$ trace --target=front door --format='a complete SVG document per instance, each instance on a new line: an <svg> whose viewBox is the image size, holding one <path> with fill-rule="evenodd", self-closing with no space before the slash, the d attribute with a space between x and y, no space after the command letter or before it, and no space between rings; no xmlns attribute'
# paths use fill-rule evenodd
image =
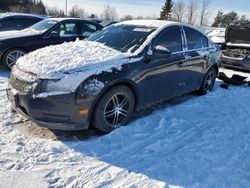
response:
<svg viewBox="0 0 250 188"><path fill-rule="evenodd" d="M52 30L48 33L46 35L43 39L36 44L33 44L33 50L41 48L52 45L61 44L65 42L75 41L79 35L78 28L78 24L79 23L71 21L73 22L65 22L58 25ZM57 35L52 36L52 33L57 34Z"/></svg>
<svg viewBox="0 0 250 188"><path fill-rule="evenodd" d="M147 63L144 63L144 70L141 74L138 80L138 85L140 92L142 92L140 96L144 96L140 99L145 103L152 103L159 102L168 98L180 95L186 90L186 80L185 69L183 69L182 65L185 58L185 54L183 50L183 46L181 30L179 26L173 26L166 29L153 41L152 46L153 50L157 46L163 46L168 49L172 53L169 56L162 58L152 55L151 61Z"/></svg>

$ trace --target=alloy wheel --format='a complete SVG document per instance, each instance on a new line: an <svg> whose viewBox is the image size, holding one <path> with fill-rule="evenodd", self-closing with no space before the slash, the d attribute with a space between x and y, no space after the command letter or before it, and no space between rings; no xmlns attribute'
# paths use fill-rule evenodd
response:
<svg viewBox="0 0 250 188"><path fill-rule="evenodd" d="M11 51L6 57L6 63L9 68L12 68L15 63L16 63L17 59L25 55L25 52L18 50L14 50L16 51Z"/></svg>
<svg viewBox="0 0 250 188"><path fill-rule="evenodd" d="M107 124L113 128L118 128L127 117L129 113L129 97L125 94L116 94L109 100L104 110L104 117Z"/></svg>
<svg viewBox="0 0 250 188"><path fill-rule="evenodd" d="M205 82L205 90L207 91L211 91L214 85L216 77L216 75L214 71L210 71L207 76Z"/></svg>

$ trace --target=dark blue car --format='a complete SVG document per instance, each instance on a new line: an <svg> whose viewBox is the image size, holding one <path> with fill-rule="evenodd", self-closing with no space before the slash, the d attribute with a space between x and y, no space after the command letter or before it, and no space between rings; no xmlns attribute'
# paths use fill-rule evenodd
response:
<svg viewBox="0 0 250 188"><path fill-rule="evenodd" d="M128 123L135 111L170 98L182 95L190 92L197 91L202 94L212 91L216 79L221 58L221 52L206 35L191 26L173 22L141 20L142 21L128 21L113 25L93 34L85 40L45 48L31 53L21 58L13 68L9 81L8 95L14 109L38 124L53 129L75 130L88 128L92 126L104 132L109 132Z"/></svg>

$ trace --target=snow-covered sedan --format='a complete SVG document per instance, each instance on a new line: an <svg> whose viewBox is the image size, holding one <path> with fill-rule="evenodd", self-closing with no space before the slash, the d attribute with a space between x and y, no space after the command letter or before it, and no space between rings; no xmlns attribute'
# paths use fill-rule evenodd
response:
<svg viewBox="0 0 250 188"><path fill-rule="evenodd" d="M218 71L218 66L221 53L209 38L193 27L173 22L140 20L142 21L127 21L110 26L90 36L87 40L67 43L38 50L20 58L14 67L10 76L9 82L8 97L16 111L42 126L54 129L72 130L81 129L86 129L92 126L104 132L109 132L127 123L131 118L134 111L164 100L190 92L195 91L204 94L212 90Z"/></svg>

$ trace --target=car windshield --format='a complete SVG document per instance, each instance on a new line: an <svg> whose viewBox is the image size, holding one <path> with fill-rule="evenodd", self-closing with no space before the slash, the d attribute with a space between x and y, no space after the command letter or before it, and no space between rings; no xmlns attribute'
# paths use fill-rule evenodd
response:
<svg viewBox="0 0 250 188"><path fill-rule="evenodd" d="M40 32L46 31L55 25L58 21L54 20L45 20L41 21L33 25L28 29L31 29L37 31L42 31Z"/></svg>
<svg viewBox="0 0 250 188"><path fill-rule="evenodd" d="M136 51L145 41L150 34L158 28L142 26L130 25L113 25L106 28L99 32L93 34L86 40L91 41L95 41L103 44L109 47L122 52L124 53L126 52L130 52L132 53Z"/></svg>

